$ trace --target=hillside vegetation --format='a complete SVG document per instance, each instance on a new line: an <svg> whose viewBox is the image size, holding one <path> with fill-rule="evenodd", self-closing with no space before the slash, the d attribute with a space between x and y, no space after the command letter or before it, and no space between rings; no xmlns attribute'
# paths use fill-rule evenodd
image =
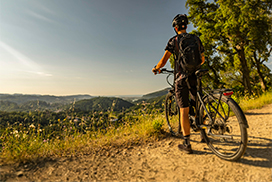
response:
<svg viewBox="0 0 272 182"><path fill-rule="evenodd" d="M42 111L48 110L51 111L55 111L69 107L70 104L52 103L48 103L44 101L34 100L30 101L29 101L22 103L24 104L18 104L14 102L8 101L0 101L0 111L4 111L9 112L17 111L26 112L39 110Z"/></svg>
<svg viewBox="0 0 272 182"><path fill-rule="evenodd" d="M87 100L83 100L76 102L74 106L75 108L75 109L83 111L104 111L109 110L116 111L125 110L135 105L133 104L120 98L106 97L98 97L90 99Z"/></svg>
<svg viewBox="0 0 272 182"><path fill-rule="evenodd" d="M159 97L167 94L168 92L171 88L165 88L165 89L158 91L143 95L142 98L143 99L149 99Z"/></svg>
<svg viewBox="0 0 272 182"><path fill-rule="evenodd" d="M163 96L149 102L145 102L139 103L132 107L126 110L116 111L113 108L106 111L81 111L73 107L65 111L57 112L44 111L24 112L0 112L0 160L7 162L14 162L31 161L52 156L67 156L76 155L79 153L84 153L110 146L114 147L137 145L144 142L157 140L169 134L165 119L163 106L164 100ZM260 107L265 104L272 103L272 92L268 92L259 97L251 98L234 98L241 105L243 110L254 108L258 105ZM112 98L116 103L118 99Z"/></svg>

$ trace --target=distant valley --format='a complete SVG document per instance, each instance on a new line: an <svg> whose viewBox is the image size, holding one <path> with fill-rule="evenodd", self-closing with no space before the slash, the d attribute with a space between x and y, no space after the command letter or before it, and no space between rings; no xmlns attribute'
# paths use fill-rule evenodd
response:
<svg viewBox="0 0 272 182"><path fill-rule="evenodd" d="M93 98L93 96L87 95L75 95L63 96L45 95L34 95L16 94L0 94L0 101L8 101L13 102L18 104L22 104L31 101L35 101L39 100L40 101L44 101L50 104L59 103L66 104L76 101L84 99L88 99Z"/></svg>
<svg viewBox="0 0 272 182"><path fill-rule="evenodd" d="M167 88L162 90L146 94L140 97L138 96L129 96L107 97L97 97L89 95L75 95L65 96L43 95L36 95L14 94L0 94L0 111L4 111L8 112L17 111L27 112L32 111L55 111L53 112L63 111L71 108L75 108L76 110L87 111L111 110L118 111L135 107L137 108L138 103L145 102L147 103L157 101L161 103L162 101L162 97L168 93L169 88Z"/></svg>

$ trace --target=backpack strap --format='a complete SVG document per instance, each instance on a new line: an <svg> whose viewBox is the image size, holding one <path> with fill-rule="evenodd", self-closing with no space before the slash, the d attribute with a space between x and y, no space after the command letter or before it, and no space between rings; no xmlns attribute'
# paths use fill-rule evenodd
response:
<svg viewBox="0 0 272 182"><path fill-rule="evenodd" d="M176 81L177 67L179 66L177 62L178 59L179 61L179 56L180 58L179 53L178 40L178 36L176 36L174 40L175 48L175 56L174 61L175 59L174 64L174 83Z"/></svg>
<svg viewBox="0 0 272 182"><path fill-rule="evenodd" d="M175 46L175 66L178 67L173 70L178 70L178 68L180 72L182 68L183 71L184 69L180 63L179 64L180 57L181 59L181 54L179 49L178 40L178 35L177 35L174 40Z"/></svg>
<svg viewBox="0 0 272 182"><path fill-rule="evenodd" d="M179 53L178 40L178 36L176 36L174 41L175 43L175 51L176 57Z"/></svg>

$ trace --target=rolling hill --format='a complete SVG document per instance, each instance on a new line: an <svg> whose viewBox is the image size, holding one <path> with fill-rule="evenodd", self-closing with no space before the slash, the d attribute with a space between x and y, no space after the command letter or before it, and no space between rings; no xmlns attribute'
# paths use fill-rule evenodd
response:
<svg viewBox="0 0 272 182"><path fill-rule="evenodd" d="M95 97L95 98L84 100L79 101L75 103L75 109L85 111L107 111L105 110L121 111L122 109L126 109L131 107L135 105L133 104L120 98L108 97Z"/></svg>
<svg viewBox="0 0 272 182"><path fill-rule="evenodd" d="M0 101L7 101L12 102L18 104L22 104L31 101L43 101L51 104L54 103L68 104L74 101L75 99L76 101L80 100L93 98L93 96L87 95L75 95L63 96L45 95L34 95L16 94L0 94Z"/></svg>
<svg viewBox="0 0 272 182"><path fill-rule="evenodd" d="M159 97L167 94L168 92L171 88L169 87L170 88L165 88L165 89L150 93L143 95L141 99L149 99Z"/></svg>

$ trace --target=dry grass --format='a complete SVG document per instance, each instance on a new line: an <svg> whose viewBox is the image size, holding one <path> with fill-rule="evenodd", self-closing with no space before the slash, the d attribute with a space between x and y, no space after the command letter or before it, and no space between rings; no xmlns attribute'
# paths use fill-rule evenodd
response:
<svg viewBox="0 0 272 182"><path fill-rule="evenodd" d="M249 110L252 109L258 109L264 106L264 105L272 103L272 92L267 92L265 93L259 97L253 98L245 98L241 99L239 104L243 111Z"/></svg>
<svg viewBox="0 0 272 182"><path fill-rule="evenodd" d="M163 124L163 116L160 115L156 116L144 115L146 116L139 116L139 120L135 123L133 125L128 122L117 129L109 127L105 133L105 130L93 132L88 131L84 134L77 132L71 135L67 135L60 139L59 137L46 141L41 133L34 133L31 128L32 133L21 132L16 130L12 130L19 132L15 134L8 132L1 136L3 138L7 141L1 151L1 159L5 162L25 162L50 157L71 156L81 154L88 153L98 149L111 147L124 147L130 145L136 145L147 141L151 142L163 137L162 130Z"/></svg>

